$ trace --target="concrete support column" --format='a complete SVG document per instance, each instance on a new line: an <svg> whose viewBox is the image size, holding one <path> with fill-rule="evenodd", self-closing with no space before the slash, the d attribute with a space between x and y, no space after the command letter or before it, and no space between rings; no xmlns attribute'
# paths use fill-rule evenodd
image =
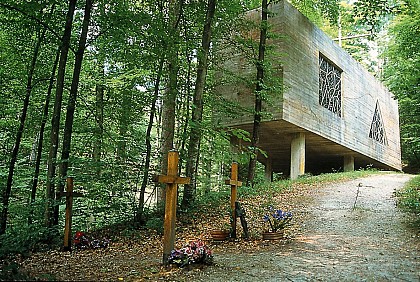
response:
<svg viewBox="0 0 420 282"><path fill-rule="evenodd" d="M265 166L265 178L267 182L272 182L272 173L273 175L272 166L272 159L270 158L269 157L266 161Z"/></svg>
<svg viewBox="0 0 420 282"><path fill-rule="evenodd" d="M290 174L290 178L293 179L297 179L299 175L303 175L305 172L305 134L303 133L297 133L292 137L291 146L291 157Z"/></svg>
<svg viewBox="0 0 420 282"><path fill-rule="evenodd" d="M344 156L344 163L343 167L344 172L347 172L354 171L354 157L352 156Z"/></svg>

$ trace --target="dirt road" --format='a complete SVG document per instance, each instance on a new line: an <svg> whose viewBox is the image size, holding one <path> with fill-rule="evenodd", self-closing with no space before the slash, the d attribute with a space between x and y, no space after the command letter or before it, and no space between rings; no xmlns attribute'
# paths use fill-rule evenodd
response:
<svg viewBox="0 0 420 282"><path fill-rule="evenodd" d="M393 196L394 190L400 188L410 179L410 175L391 173L383 173L369 177L336 184L330 184L320 189L311 205L307 207L309 216L302 229L302 234L286 245L276 245L268 251L242 254L215 254L216 265L205 269L204 271L189 275L189 281L420 281L420 235L417 230L408 228L407 223L414 220L410 216L397 210Z"/></svg>

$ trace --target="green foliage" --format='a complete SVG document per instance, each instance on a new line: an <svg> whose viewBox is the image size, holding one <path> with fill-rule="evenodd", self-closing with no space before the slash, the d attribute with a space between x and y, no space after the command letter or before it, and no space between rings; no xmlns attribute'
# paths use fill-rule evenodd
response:
<svg viewBox="0 0 420 282"><path fill-rule="evenodd" d="M150 217L146 222L145 227L149 229L154 230L159 234L163 235L164 228L163 227L163 218L161 217Z"/></svg>
<svg viewBox="0 0 420 282"><path fill-rule="evenodd" d="M397 202L398 206L403 209L411 211L418 214L420 213L420 176L417 176L413 178L401 189L396 192Z"/></svg>
<svg viewBox="0 0 420 282"><path fill-rule="evenodd" d="M292 0L291 3L303 14L307 17L313 22L319 26L322 26L326 19L331 23L335 24L337 21L339 13L339 1L335 0L331 1L332 0Z"/></svg>
<svg viewBox="0 0 420 282"><path fill-rule="evenodd" d="M225 188L218 191L211 191L207 193L205 197L200 198L197 202L196 206L198 207L202 205L205 206L211 206L219 204L217 203L225 202L229 201L230 197L230 187L229 187L225 185Z"/></svg>
<svg viewBox="0 0 420 282"><path fill-rule="evenodd" d="M378 31L388 15L394 14L398 12L398 8L397 1L393 0L370 0L368 1L356 1L354 5L355 7L355 16L362 18L364 23L365 23L369 26L369 30L374 31Z"/></svg>
<svg viewBox="0 0 420 282"><path fill-rule="evenodd" d="M0 258L5 258L11 255L16 254L28 255L31 252L43 250L56 246L61 242L62 238L61 236L56 236L60 233L55 229L50 229L42 226L38 224L32 224L30 225L21 225L14 228L10 230L7 233L0 236Z"/></svg>
<svg viewBox="0 0 420 282"><path fill-rule="evenodd" d="M418 1L407 1L405 8L399 16L395 18L390 29L391 41L389 45L385 50L383 54L385 61L384 74L383 79L386 84L395 95L398 100L400 109L401 145L402 147L402 157L409 166L413 168L419 167L420 163L420 127L419 123L420 117L420 55L418 51L420 48L420 11Z"/></svg>

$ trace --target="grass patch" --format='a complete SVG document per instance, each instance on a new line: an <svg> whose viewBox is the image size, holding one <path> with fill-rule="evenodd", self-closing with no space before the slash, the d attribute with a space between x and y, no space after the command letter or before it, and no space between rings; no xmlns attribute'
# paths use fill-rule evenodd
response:
<svg viewBox="0 0 420 282"><path fill-rule="evenodd" d="M294 184L312 185L326 183L349 180L364 177L378 173L377 170L370 169L368 170L360 170L351 172L331 173L322 174L314 176L310 175L305 175L295 180L286 179L270 183L265 183L255 186L254 188L246 187L239 189L240 197L251 197L264 194L270 192L281 192L292 188Z"/></svg>
<svg viewBox="0 0 420 282"><path fill-rule="evenodd" d="M402 189L396 192L397 202L398 207L402 208L403 210L412 211L412 212L420 214L420 176L415 176L417 177L412 178Z"/></svg>

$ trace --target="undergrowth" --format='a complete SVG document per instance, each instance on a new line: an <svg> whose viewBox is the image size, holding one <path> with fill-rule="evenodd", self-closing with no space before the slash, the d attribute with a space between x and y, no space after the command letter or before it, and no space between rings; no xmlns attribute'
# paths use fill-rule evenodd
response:
<svg viewBox="0 0 420 282"><path fill-rule="evenodd" d="M47 228L33 224L31 225L25 226L18 229L13 229L7 233L0 236L0 259L2 259L12 255L19 254L25 256L29 255L30 253L50 248L52 246L56 246L61 238L58 235L58 231L53 228Z"/></svg>

